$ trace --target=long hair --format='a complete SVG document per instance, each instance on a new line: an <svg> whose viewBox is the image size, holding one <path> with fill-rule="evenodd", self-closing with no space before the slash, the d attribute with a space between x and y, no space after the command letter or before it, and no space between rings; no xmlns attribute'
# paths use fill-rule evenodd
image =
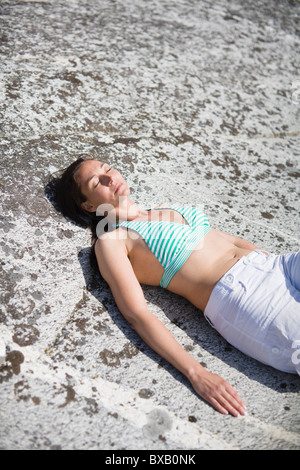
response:
<svg viewBox="0 0 300 470"><path fill-rule="evenodd" d="M103 218L103 216L97 216L95 212L88 212L82 208L82 203L86 201L86 198L82 192L80 187L75 178L77 172L80 167L85 161L94 159L85 154L82 154L69 166L57 174L51 176L45 188L45 194L58 212L59 212L67 219L83 228L89 228L91 232L92 252L91 260L94 267L95 265L94 246L97 239L97 233L96 229L98 224Z"/></svg>

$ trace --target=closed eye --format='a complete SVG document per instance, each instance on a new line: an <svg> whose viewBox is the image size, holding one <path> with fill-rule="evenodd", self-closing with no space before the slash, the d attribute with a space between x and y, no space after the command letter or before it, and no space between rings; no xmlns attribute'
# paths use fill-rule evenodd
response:
<svg viewBox="0 0 300 470"><path fill-rule="evenodd" d="M94 189L97 188L97 187L100 183L100 177L97 177L97 181L95 185L94 184ZM109 168L104 172L107 173L113 169L111 167L107 167Z"/></svg>

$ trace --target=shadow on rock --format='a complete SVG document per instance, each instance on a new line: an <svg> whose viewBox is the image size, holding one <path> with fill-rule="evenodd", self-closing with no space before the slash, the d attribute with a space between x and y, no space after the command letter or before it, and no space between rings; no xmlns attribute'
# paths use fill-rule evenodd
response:
<svg viewBox="0 0 300 470"><path fill-rule="evenodd" d="M282 372L261 363L247 356L233 347L208 324L202 313L186 300L169 292L156 287L142 286L146 301L157 305L174 324L185 331L192 341L198 344L206 351L251 379L279 392L298 392L300 388L299 376ZM115 303L109 287L100 274L92 248L84 248L79 252L78 257L83 273L88 291L99 300L104 303L112 319L133 345L140 351L162 366L175 378L195 393L189 382L183 375L146 345L143 340L139 337L120 313ZM204 367L208 366L200 358L200 362ZM174 310L174 301L178 307ZM180 318L177 313L180 312Z"/></svg>

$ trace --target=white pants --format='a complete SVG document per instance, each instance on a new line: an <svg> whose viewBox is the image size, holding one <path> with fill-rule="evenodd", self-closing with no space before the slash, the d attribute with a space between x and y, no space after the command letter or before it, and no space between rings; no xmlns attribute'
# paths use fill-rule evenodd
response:
<svg viewBox="0 0 300 470"><path fill-rule="evenodd" d="M256 250L237 262L220 280L214 288L204 312L206 318L213 327L231 344L244 353L262 362L282 371L300 374L300 252L283 255L265 255L260 250Z"/></svg>

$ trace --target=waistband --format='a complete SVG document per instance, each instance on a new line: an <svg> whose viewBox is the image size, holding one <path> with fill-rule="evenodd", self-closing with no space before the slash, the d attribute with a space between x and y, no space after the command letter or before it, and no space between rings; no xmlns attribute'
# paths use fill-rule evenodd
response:
<svg viewBox="0 0 300 470"><path fill-rule="evenodd" d="M219 306L219 302L215 297L215 292L223 286L229 288L233 289L239 281L239 276L242 271L244 271L245 267L252 264L259 265L263 265L271 255L264 253L261 249L256 249L240 259L230 270L225 273L215 286L211 294L205 309L204 311L204 315L208 322L214 327L214 318L217 314Z"/></svg>
<svg viewBox="0 0 300 470"><path fill-rule="evenodd" d="M243 257L234 265L230 269L218 282L219 283L230 286L234 283L234 276L238 276L239 273L244 270L245 266L253 264L258 265L263 265L267 259L271 255L264 253L261 249L256 249L248 254L248 255Z"/></svg>

